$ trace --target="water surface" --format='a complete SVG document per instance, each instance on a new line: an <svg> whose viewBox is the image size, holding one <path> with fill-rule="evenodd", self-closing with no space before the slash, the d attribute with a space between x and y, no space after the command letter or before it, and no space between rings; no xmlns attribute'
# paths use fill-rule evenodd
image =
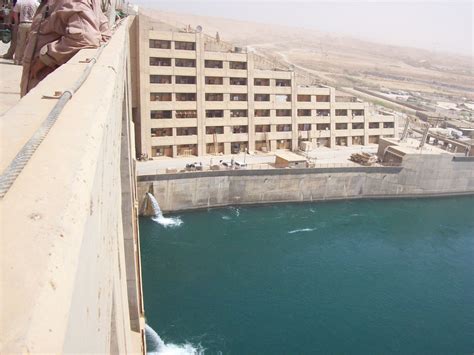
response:
<svg viewBox="0 0 474 355"><path fill-rule="evenodd" d="M140 220L142 266L147 323L156 330L165 343L189 344L210 354L303 354L317 353L332 354L472 354L474 350L474 196L457 198L288 204L257 207L224 208L178 214L184 223L174 228L166 228L147 217Z"/></svg>

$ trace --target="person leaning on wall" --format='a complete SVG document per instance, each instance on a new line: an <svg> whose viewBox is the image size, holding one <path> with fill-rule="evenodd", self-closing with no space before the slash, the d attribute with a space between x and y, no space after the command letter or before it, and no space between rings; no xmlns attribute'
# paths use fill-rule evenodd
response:
<svg viewBox="0 0 474 355"><path fill-rule="evenodd" d="M97 48L111 38L107 19L100 8L100 0L42 0L32 22L30 33L23 57L23 70L21 82L21 96L25 95L50 73L73 57L79 50L87 48Z"/></svg>

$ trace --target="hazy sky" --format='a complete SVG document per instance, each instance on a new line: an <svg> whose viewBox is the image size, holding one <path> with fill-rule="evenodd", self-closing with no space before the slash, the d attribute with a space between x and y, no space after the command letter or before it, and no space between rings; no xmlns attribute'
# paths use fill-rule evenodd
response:
<svg viewBox="0 0 474 355"><path fill-rule="evenodd" d="M176 0L172 1L150 0L129 0L132 2L144 6L168 11L229 18L261 23L280 24L316 29L325 32L338 33L389 44L402 45L428 49L434 51L444 51L473 56L473 22L474 0L462 1L457 0L445 1L334 1L245 1Z"/></svg>

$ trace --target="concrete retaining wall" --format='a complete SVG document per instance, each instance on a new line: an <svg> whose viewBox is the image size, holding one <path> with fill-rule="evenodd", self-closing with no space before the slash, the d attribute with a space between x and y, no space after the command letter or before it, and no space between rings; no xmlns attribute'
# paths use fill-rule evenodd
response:
<svg viewBox="0 0 474 355"><path fill-rule="evenodd" d="M366 198L377 198L474 194L474 161L454 160L452 155L413 155L405 157L402 167L370 167L314 169L293 169L222 171L146 176L139 177L138 194L143 209L146 192L152 192L157 199L163 211L172 211L230 205L267 203L272 202L287 202Z"/></svg>

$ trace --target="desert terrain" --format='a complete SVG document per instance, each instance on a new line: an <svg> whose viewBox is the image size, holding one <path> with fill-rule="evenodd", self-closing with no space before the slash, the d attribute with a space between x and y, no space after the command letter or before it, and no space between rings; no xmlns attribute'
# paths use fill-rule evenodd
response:
<svg viewBox="0 0 474 355"><path fill-rule="evenodd" d="M411 91L435 100L447 100L457 102L465 100L474 101L474 57L464 56L413 48L395 46L371 42L345 36L320 32L316 30L239 21L230 19L182 14L146 9L147 15L178 27L190 26L194 28L200 24L206 34L215 35L217 31L222 41L230 42L238 46L252 48L269 57L306 69L320 79L321 83L337 87L364 87L375 90L385 89Z"/></svg>

